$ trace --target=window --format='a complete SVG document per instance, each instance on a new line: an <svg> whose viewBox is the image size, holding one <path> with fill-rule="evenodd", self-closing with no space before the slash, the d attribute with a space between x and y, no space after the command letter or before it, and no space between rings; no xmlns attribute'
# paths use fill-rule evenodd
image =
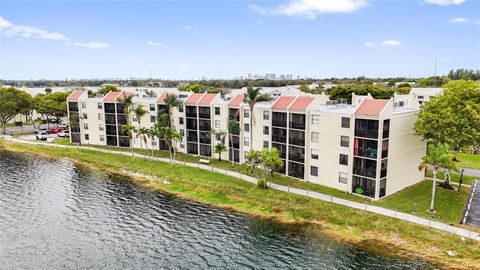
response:
<svg viewBox="0 0 480 270"><path fill-rule="evenodd" d="M183 148L181 149L185 148L185 144L180 144L180 148Z"/></svg>
<svg viewBox="0 0 480 270"><path fill-rule="evenodd" d="M83 113L82 116L83 119L88 119L88 117L87 113Z"/></svg>
<svg viewBox="0 0 480 270"><path fill-rule="evenodd" d="M157 145L157 141L156 140L152 140L151 144L153 145L151 146L156 146Z"/></svg>
<svg viewBox="0 0 480 270"><path fill-rule="evenodd" d="M105 141L105 136L104 135L100 135L100 141L103 142Z"/></svg>
<svg viewBox="0 0 480 270"><path fill-rule="evenodd" d="M312 124L319 124L319 115L312 115Z"/></svg>
<svg viewBox="0 0 480 270"><path fill-rule="evenodd" d="M88 123L84 123L83 125L85 130L88 130Z"/></svg>
<svg viewBox="0 0 480 270"><path fill-rule="evenodd" d="M269 135L269 127L268 126L264 126L263 129L263 134L265 135Z"/></svg>
<svg viewBox="0 0 480 270"><path fill-rule="evenodd" d="M245 146L249 146L250 145L250 141L249 137L244 137L244 144Z"/></svg>
<svg viewBox="0 0 480 270"><path fill-rule="evenodd" d="M183 138L185 135L185 130L184 129L180 129L180 133Z"/></svg>
<svg viewBox="0 0 480 270"><path fill-rule="evenodd" d="M319 133L317 132L311 132L311 142L318 142L319 140Z"/></svg>
<svg viewBox="0 0 480 270"><path fill-rule="evenodd" d="M86 102L82 101L81 103L82 109L86 109L87 105Z"/></svg>
<svg viewBox="0 0 480 270"><path fill-rule="evenodd" d="M339 164L344 165L348 165L348 155L340 154L339 159Z"/></svg>
<svg viewBox="0 0 480 270"><path fill-rule="evenodd" d="M341 127L344 128L350 128L350 118L346 117L342 117L341 122L342 120L341 125Z"/></svg>
<svg viewBox="0 0 480 270"><path fill-rule="evenodd" d="M151 123L155 123L156 121L156 116L152 115L151 114L150 119Z"/></svg>
<svg viewBox="0 0 480 270"><path fill-rule="evenodd" d="M220 115L220 107L215 107L215 115Z"/></svg>
<svg viewBox="0 0 480 270"><path fill-rule="evenodd" d="M221 121L219 120L215 120L215 128L221 128Z"/></svg>
<svg viewBox="0 0 480 270"><path fill-rule="evenodd" d="M85 136L84 134L85 140L89 140L89 134L85 134Z"/></svg>
<svg viewBox="0 0 480 270"><path fill-rule="evenodd" d="M184 124L184 118L183 117L179 117L179 122L180 124Z"/></svg>
<svg viewBox="0 0 480 270"><path fill-rule="evenodd" d="M103 103L102 102L98 102L97 104L97 108L99 109L103 109Z"/></svg>
<svg viewBox="0 0 480 270"><path fill-rule="evenodd" d="M154 104L149 104L149 108L151 112L154 112L156 108L156 105Z"/></svg>
<svg viewBox="0 0 480 270"><path fill-rule="evenodd" d="M182 105L178 107L179 111L179 112L183 112L184 110L184 106Z"/></svg>
<svg viewBox="0 0 480 270"><path fill-rule="evenodd" d="M104 126L105 125L101 124L99 126L99 131L104 131Z"/></svg>
<svg viewBox="0 0 480 270"><path fill-rule="evenodd" d="M263 148L269 148L269 141L263 141Z"/></svg>
<svg viewBox="0 0 480 270"><path fill-rule="evenodd" d="M348 175L347 173L339 172L339 182L345 184L347 184L348 179Z"/></svg>
<svg viewBox="0 0 480 270"><path fill-rule="evenodd" d="M244 130L245 132L249 132L249 124L245 123L244 126Z"/></svg>
<svg viewBox="0 0 480 270"><path fill-rule="evenodd" d="M98 113L98 120L102 121L103 119L103 114L102 113Z"/></svg>
<svg viewBox="0 0 480 270"><path fill-rule="evenodd" d="M249 118L249 110L244 110L244 118Z"/></svg>
<svg viewBox="0 0 480 270"><path fill-rule="evenodd" d="M264 110L263 113L263 119L265 120L269 120L269 118L270 112L266 110Z"/></svg>
<svg viewBox="0 0 480 270"><path fill-rule="evenodd" d="M318 160L318 149L311 149L311 158L314 159Z"/></svg>
<svg viewBox="0 0 480 270"><path fill-rule="evenodd" d="M340 145L343 147L349 147L349 137L347 136L341 136L341 141Z"/></svg>
<svg viewBox="0 0 480 270"><path fill-rule="evenodd" d="M424 99L424 96L418 96L418 99Z"/></svg>
<svg viewBox="0 0 480 270"><path fill-rule="evenodd" d="M314 166L311 166L311 175L314 176L318 176L318 167Z"/></svg>

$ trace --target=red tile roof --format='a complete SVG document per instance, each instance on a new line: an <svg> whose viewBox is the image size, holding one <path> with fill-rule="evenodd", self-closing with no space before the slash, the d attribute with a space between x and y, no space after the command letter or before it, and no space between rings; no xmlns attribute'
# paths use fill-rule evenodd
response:
<svg viewBox="0 0 480 270"><path fill-rule="evenodd" d="M72 92L67 98L67 100L71 101L75 101L79 99L84 92L85 91L80 90L76 90Z"/></svg>
<svg viewBox="0 0 480 270"><path fill-rule="evenodd" d="M315 98L316 97L310 96L300 96L294 101L292 105L290 105L289 110L305 111L310 104L312 103Z"/></svg>
<svg viewBox="0 0 480 270"><path fill-rule="evenodd" d="M378 116L379 116L389 101L390 100L379 100L365 99L357 109L355 113L357 115Z"/></svg>
<svg viewBox="0 0 480 270"><path fill-rule="evenodd" d="M169 94L165 93L163 93L158 97L157 102L157 104L164 104L164 100L167 96Z"/></svg>
<svg viewBox="0 0 480 270"><path fill-rule="evenodd" d="M121 93L122 92L111 92L107 93L103 99L104 102L115 102L117 98Z"/></svg>
<svg viewBox="0 0 480 270"><path fill-rule="evenodd" d="M296 97L294 96L282 96L273 104L272 109L288 109L289 106Z"/></svg>
<svg viewBox="0 0 480 270"><path fill-rule="evenodd" d="M131 92L120 92L122 93L118 96L118 100L122 100L126 97L128 96L132 96L134 94Z"/></svg>
<svg viewBox="0 0 480 270"><path fill-rule="evenodd" d="M227 104L232 107L236 107L241 106L239 105L243 102L244 96L243 94L239 94L237 95L231 100L229 100L231 101Z"/></svg>
<svg viewBox="0 0 480 270"><path fill-rule="evenodd" d="M209 93L206 94L202 97L198 103L200 105L210 105L212 102L217 96L217 94Z"/></svg>
<svg viewBox="0 0 480 270"><path fill-rule="evenodd" d="M202 93L194 93L188 97L185 101L185 104L196 105L197 103L204 94Z"/></svg>

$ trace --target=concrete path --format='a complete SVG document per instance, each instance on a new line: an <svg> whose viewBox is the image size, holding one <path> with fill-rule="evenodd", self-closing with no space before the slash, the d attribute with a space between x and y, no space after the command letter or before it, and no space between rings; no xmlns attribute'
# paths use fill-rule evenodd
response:
<svg viewBox="0 0 480 270"><path fill-rule="evenodd" d="M296 194L324 201L373 213L398 219L418 224L462 237L480 241L480 233L471 231L463 228L459 228L451 225L439 222L397 211L376 206L356 202L334 197L316 192L284 186L272 183L270 188L282 191ZM60 145L33 141L27 141L8 136L1 136L9 141L25 144L38 145L63 148L71 148L86 149L100 152L109 153L122 154L120 155L133 156L130 152L102 149L93 147L83 146ZM257 179L253 177L239 173L202 164L188 162L176 160L175 163L198 168L227 175L241 179L249 182L255 184L257 183ZM151 159L166 162L170 162L168 158L151 157L135 153L134 156L140 158Z"/></svg>

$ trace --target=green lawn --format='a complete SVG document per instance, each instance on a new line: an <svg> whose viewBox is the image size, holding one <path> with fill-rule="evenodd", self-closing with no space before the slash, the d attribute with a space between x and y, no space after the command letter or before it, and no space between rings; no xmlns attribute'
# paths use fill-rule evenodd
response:
<svg viewBox="0 0 480 270"><path fill-rule="evenodd" d="M465 175L463 175L462 180L462 184L471 185L474 179L476 179L476 177ZM452 172L450 173L451 177L451 181L456 182L458 183L460 179L460 174L455 173ZM437 173L437 180L443 180L444 178L444 172L441 172L441 171ZM426 172L426 176L432 178L433 178L433 173L430 169Z"/></svg>
<svg viewBox="0 0 480 270"><path fill-rule="evenodd" d="M360 244L372 243L371 246L388 253L393 253L402 248L408 249L411 254L429 256L440 262L450 266L460 264L466 268L475 267L480 259L480 243L472 241L463 241L459 237L407 222L297 195L269 189L263 190L250 183L219 173L213 173L205 170L157 161L141 159L134 159L127 156L80 149L63 149L50 147L18 144L0 141L0 148L23 153L36 153L58 158L69 158L76 160L93 168L113 173L117 173L124 169L149 175L156 176L160 179L168 179L169 185L161 182L147 182L137 178L137 183L149 188L173 193L202 202L227 207L247 213L268 217L272 217L285 221L313 222L322 225L315 230L333 234ZM382 203L396 207L402 204L408 205L409 199L401 199L405 196L423 197L422 193L429 193L427 181L427 186L420 185L421 189L415 191L417 187L413 187L414 192L403 191L398 195ZM455 250L462 259L450 258L445 254L449 250ZM440 194L438 201L446 200L438 205L439 209L448 205L449 197L443 198ZM419 208L423 207L424 200L419 200ZM432 251L433 246L441 251Z"/></svg>
<svg viewBox="0 0 480 270"><path fill-rule="evenodd" d="M469 190L468 188L462 188L459 195L456 191L451 190L447 190L437 186L435 200L435 205L436 213L432 214L427 211L430 207L432 187L432 181L426 180L407 188L372 204L395 210L420 216L447 223L458 224L461 218L466 200L468 196ZM414 204L416 204L416 212L413 212L414 208Z"/></svg>
<svg viewBox="0 0 480 270"><path fill-rule="evenodd" d="M475 169L479 169L480 171L480 155L470 154L457 153L457 159L461 162L457 163L458 168L459 167L470 168Z"/></svg>
<svg viewBox="0 0 480 270"><path fill-rule="evenodd" d="M68 145L70 144L70 139L68 138L55 137L55 144Z"/></svg>

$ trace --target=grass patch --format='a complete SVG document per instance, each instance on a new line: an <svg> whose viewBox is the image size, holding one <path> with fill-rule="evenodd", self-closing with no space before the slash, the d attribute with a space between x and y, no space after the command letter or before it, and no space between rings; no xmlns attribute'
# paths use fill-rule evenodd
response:
<svg viewBox="0 0 480 270"><path fill-rule="evenodd" d="M58 137L57 139L56 137L54 143L57 144L64 145L68 145L70 144L70 140L71 139L67 138Z"/></svg>
<svg viewBox="0 0 480 270"><path fill-rule="evenodd" d="M462 184L471 185L476 178L477 177L466 175L464 174L462 177ZM450 174L452 183L453 182L455 182L459 183L460 179L460 174L459 174L452 172ZM441 171L437 173L437 180L443 180L444 178L444 172ZM433 174L432 170L427 170L426 175L428 177L433 178Z"/></svg>
<svg viewBox="0 0 480 270"><path fill-rule="evenodd" d="M460 162L456 165L459 167L476 169L480 170L480 155L473 154L457 153L457 158Z"/></svg>
<svg viewBox="0 0 480 270"><path fill-rule="evenodd" d="M447 190L440 187L436 187L435 205L436 213L432 214L427 211L430 207L432 187L432 180L425 180L396 193L372 204L391 209L420 216L447 223L458 224L462 215L466 198L467 198L469 192L469 188L462 188L459 195L456 191L451 190ZM416 204L416 212L413 212L414 208L414 204Z"/></svg>
<svg viewBox="0 0 480 270"><path fill-rule="evenodd" d="M116 154L101 153L96 151L81 149L64 149L42 146L26 145L0 141L0 148L12 151L44 155L57 158L69 158L90 166L96 169L114 173L124 168L130 171L156 176L161 179L166 179L171 183L154 182L136 179L137 183L147 188L169 192L179 196L222 207L227 207L242 212L286 222L306 222L320 224L322 233L327 233L350 242L358 244L373 239L378 252L386 251L382 248L385 244L392 247L396 254L415 255L420 255L428 259L433 260L446 267L454 266L467 269L480 267L480 243L467 240L463 240L459 237L407 222L297 195L273 190L258 189L256 185L222 174L176 164L169 164L164 162L142 159ZM454 250L459 255L452 259L445 254L447 250ZM394 205L402 204L399 198ZM431 249L436 246L437 252ZM423 190L428 191L426 186ZM396 201L392 196L391 200Z"/></svg>

